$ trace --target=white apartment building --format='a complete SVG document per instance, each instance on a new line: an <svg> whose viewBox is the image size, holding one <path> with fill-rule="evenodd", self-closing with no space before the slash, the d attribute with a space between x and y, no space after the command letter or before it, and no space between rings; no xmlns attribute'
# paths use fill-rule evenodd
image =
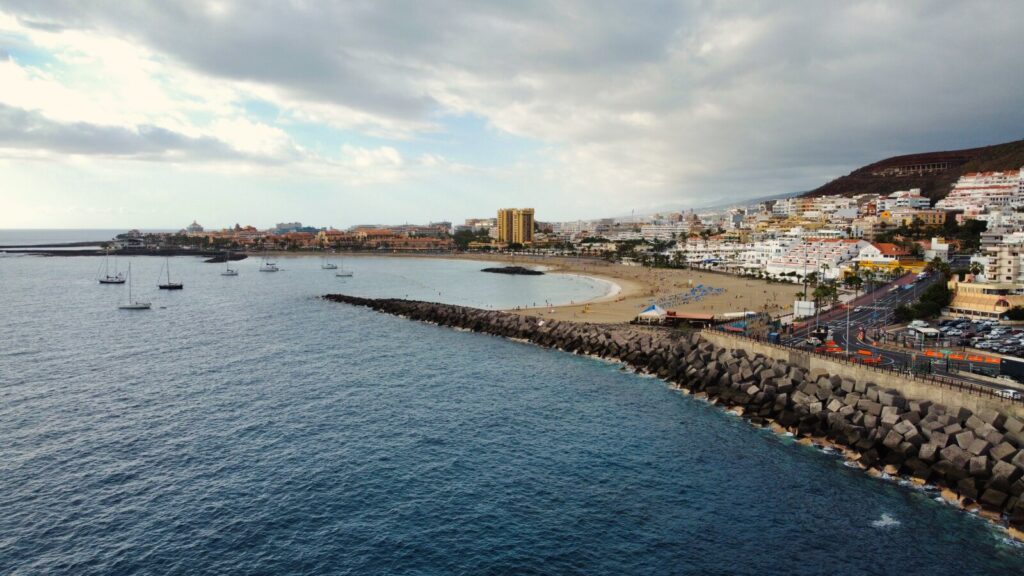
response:
<svg viewBox="0 0 1024 576"><path fill-rule="evenodd" d="M918 209L922 210L930 208L931 204L928 198L921 196L919 187L910 190L894 192L886 197L876 199L876 211L890 211L900 209Z"/></svg>
<svg viewBox="0 0 1024 576"><path fill-rule="evenodd" d="M982 172L964 174L957 182L948 196L937 203L935 207L950 210L963 210L968 213L978 213L986 211L990 207L1015 207L1024 205L1024 184L1021 180L1021 170L1010 170L999 172Z"/></svg>
<svg viewBox="0 0 1024 576"><path fill-rule="evenodd" d="M798 239L791 237L783 237L758 241L748 245L750 247L739 254L740 265L745 271L754 272L765 269L770 261L782 257Z"/></svg>
<svg viewBox="0 0 1024 576"><path fill-rule="evenodd" d="M776 201L772 208L772 212L774 216L786 217L797 214L799 209L800 204L797 198L784 198Z"/></svg>
<svg viewBox="0 0 1024 576"><path fill-rule="evenodd" d="M691 266L695 266L724 269L739 269L742 265L741 255L751 248L751 244L719 239L700 240L696 239L690 239L685 242L678 242L673 251L673 258L676 253L681 253L683 261Z"/></svg>
<svg viewBox="0 0 1024 576"><path fill-rule="evenodd" d="M673 222L675 223L647 224L641 226L640 236L646 241L658 240L661 241L671 240L675 238L685 238L689 229L689 225L682 222Z"/></svg>
<svg viewBox="0 0 1024 576"><path fill-rule="evenodd" d="M817 271L822 278L831 280L839 277L842 266L856 258L862 249L870 244L864 240L848 239L807 238L795 243L782 255L769 261L766 270L769 275L781 277L796 273L801 276Z"/></svg>

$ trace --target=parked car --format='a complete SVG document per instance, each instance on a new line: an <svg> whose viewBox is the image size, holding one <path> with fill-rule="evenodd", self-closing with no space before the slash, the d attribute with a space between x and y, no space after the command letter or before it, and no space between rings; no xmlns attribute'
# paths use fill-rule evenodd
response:
<svg viewBox="0 0 1024 576"><path fill-rule="evenodd" d="M1001 397L1010 399L1019 400L1023 397L1020 391L1013 389L1002 389L996 391L997 395L1001 396Z"/></svg>

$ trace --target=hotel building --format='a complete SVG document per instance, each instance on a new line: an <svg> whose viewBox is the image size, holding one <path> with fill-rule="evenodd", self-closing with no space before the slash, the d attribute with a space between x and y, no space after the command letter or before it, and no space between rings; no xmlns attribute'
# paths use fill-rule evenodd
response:
<svg viewBox="0 0 1024 576"><path fill-rule="evenodd" d="M507 209L499 209L497 216L498 241L507 244L531 244L534 239L534 208L513 209L509 208Z"/></svg>

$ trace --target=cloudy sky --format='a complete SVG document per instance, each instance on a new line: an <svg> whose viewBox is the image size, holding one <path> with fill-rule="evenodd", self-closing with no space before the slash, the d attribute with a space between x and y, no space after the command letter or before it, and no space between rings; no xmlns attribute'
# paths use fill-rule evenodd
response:
<svg viewBox="0 0 1024 576"><path fill-rule="evenodd" d="M864 164L894 154L982 145L1024 138L1024 2L528 2L319 2L311 0L151 0L0 0L0 227L180 227L196 218L206 226L292 221L341 227L363 222L418 222L492 215L501 206L534 206L541 221L589 218L806 190Z"/></svg>

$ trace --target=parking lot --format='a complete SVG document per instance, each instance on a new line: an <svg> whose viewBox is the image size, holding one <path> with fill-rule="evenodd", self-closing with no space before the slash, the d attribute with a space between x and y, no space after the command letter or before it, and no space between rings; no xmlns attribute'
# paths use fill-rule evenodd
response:
<svg viewBox="0 0 1024 576"><path fill-rule="evenodd" d="M986 352L1018 357L1024 357L1024 328L1004 326L993 320L973 321L963 319L941 320L936 327L940 332L943 338L952 344L972 348Z"/></svg>

